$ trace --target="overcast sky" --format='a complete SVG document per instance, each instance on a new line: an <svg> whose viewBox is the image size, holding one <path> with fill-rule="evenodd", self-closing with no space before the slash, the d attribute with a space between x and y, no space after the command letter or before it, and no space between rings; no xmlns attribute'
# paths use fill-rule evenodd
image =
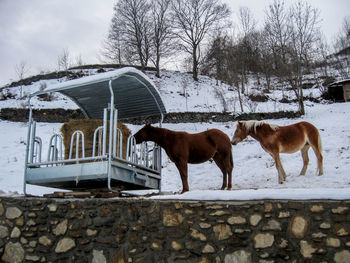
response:
<svg viewBox="0 0 350 263"><path fill-rule="evenodd" d="M15 72L15 65L19 65L22 61L26 63L28 70L26 77L32 75L57 69L57 59L64 49L68 50L73 61L80 55L84 63L100 63L99 57L101 46L107 34L116 0L0 0L0 87L18 78ZM307 0L313 7L317 7L321 12L321 27L327 38L329 40L339 31L344 17L350 15L350 0ZM223 0L230 5L233 16L237 16L239 6L245 6L250 8L256 20L263 21L266 8L274 0ZM294 0L285 0L288 6Z"/></svg>

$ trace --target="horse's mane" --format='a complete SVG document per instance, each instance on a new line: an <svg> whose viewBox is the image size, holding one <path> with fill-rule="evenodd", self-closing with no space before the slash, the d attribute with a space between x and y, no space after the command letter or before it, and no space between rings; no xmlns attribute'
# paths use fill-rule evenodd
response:
<svg viewBox="0 0 350 263"><path fill-rule="evenodd" d="M253 129L255 134L256 132L257 127L264 125L270 126L271 130L276 131L279 127L278 125L266 123L266 122L254 120L249 120L251 121L243 121L241 122L247 130L248 131L252 131Z"/></svg>

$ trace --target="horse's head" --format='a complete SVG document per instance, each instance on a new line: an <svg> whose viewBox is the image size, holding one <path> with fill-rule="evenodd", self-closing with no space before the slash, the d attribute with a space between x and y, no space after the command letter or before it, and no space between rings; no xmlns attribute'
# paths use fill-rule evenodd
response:
<svg viewBox="0 0 350 263"><path fill-rule="evenodd" d="M234 135L231 141L232 145L235 145L244 140L248 136L248 132L246 127L243 122L238 121L236 130L235 131Z"/></svg>
<svg viewBox="0 0 350 263"><path fill-rule="evenodd" d="M141 143L148 140L150 130L151 126L149 123L146 123L144 127L139 130L134 136L135 139L137 144Z"/></svg>

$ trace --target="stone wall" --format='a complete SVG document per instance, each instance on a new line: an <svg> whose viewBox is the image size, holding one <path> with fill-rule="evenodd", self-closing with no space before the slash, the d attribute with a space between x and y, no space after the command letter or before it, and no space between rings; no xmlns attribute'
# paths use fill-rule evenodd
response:
<svg viewBox="0 0 350 263"><path fill-rule="evenodd" d="M69 200L26 198L9 198L1 197L0 202L0 254L1 262L90 262L97 263L108 262L119 263L148 262L178 262L219 263L258 262L262 263L275 262L350 262L350 201L276 201L224 202L162 201L139 199L79 199Z"/></svg>
<svg viewBox="0 0 350 263"><path fill-rule="evenodd" d="M224 122L242 120L260 120L269 119L292 118L297 118L301 116L300 112L288 111L283 111L279 112L271 112L247 113L235 114L227 112L226 113L218 112L177 112L167 113L164 117L164 123L183 123L206 122ZM72 119L84 119L84 116L80 110L50 109L33 109L33 117L35 121L42 122L49 122L53 123L60 122L66 122ZM0 119L9 121L20 122L27 122L29 115L29 109L2 108L0 111ZM133 118L120 120L125 123L140 124L145 124L145 117ZM159 116L154 116L146 118L148 122L155 123L159 122Z"/></svg>

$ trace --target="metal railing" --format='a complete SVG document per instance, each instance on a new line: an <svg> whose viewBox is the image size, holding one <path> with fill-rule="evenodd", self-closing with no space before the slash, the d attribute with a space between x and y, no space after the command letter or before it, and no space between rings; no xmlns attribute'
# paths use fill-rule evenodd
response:
<svg viewBox="0 0 350 263"><path fill-rule="evenodd" d="M96 128L93 135L93 139L92 154L93 157L98 156L102 156L103 146L102 148L103 136L103 126L99 126L101 127ZM97 155L96 152L96 146L97 148ZM97 147L96 145L97 143Z"/></svg>
<svg viewBox="0 0 350 263"><path fill-rule="evenodd" d="M34 139L33 152L32 156L31 156L33 160L31 161L35 162L39 162L40 164L41 160L42 146L42 141L40 137L35 137Z"/></svg>
<svg viewBox="0 0 350 263"><path fill-rule="evenodd" d="M83 132L79 130L78 130L74 132L71 137L69 155L69 159L72 159L74 143L75 140L75 159L79 159L79 146L80 144L81 154L81 158L85 158L85 137Z"/></svg>
<svg viewBox="0 0 350 263"><path fill-rule="evenodd" d="M161 148L157 145L153 143L153 147L149 147L148 143L146 142L140 143L142 144L137 145L134 136L130 135L127 141L127 145L126 156L125 160L136 164L142 167L144 167L159 172L161 167L160 162L161 164L160 156Z"/></svg>
<svg viewBox="0 0 350 263"><path fill-rule="evenodd" d="M28 167L51 166L61 165L67 163L78 163L82 161L97 161L107 156L104 152L107 148L106 129L107 125L100 126L94 130L92 145L92 152L91 156L86 156L85 151L85 136L83 132L79 130L73 132L70 139L68 159L64 157L63 137L59 134L54 134L50 137L46 162L42 157L42 150L43 146L42 139L36 135L36 122L33 122L31 126L31 134L29 155L28 162ZM130 135L127 140L126 151L124 154L123 149L123 138L122 131L117 127L113 135L112 159L124 162L129 165L134 165L140 168L145 168L156 172L160 172L161 166L161 162L160 158L161 154L161 150L159 146L153 143L144 142L137 145L134 136Z"/></svg>
<svg viewBox="0 0 350 263"><path fill-rule="evenodd" d="M63 160L63 139L61 135L59 134L55 134L50 138L49 145L48 153L47 157L47 161L56 161Z"/></svg>

